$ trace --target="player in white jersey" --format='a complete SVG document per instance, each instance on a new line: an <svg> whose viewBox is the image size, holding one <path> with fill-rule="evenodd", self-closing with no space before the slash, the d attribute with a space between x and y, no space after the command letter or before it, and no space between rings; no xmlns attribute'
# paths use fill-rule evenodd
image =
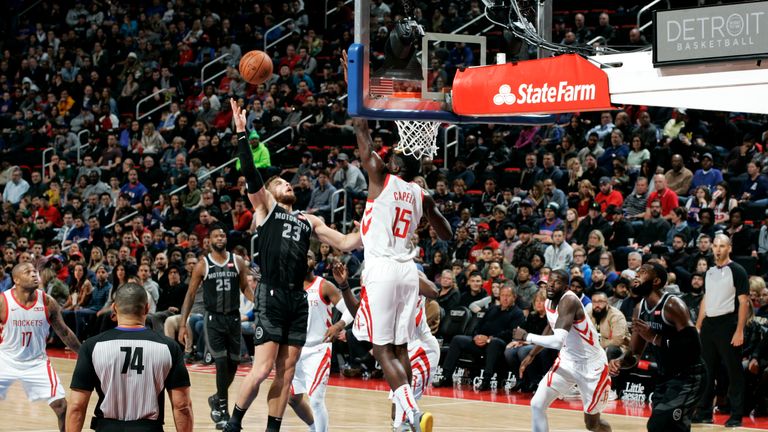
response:
<svg viewBox="0 0 768 432"><path fill-rule="evenodd" d="M409 424L417 431L431 431L433 421L430 414L421 412L413 396L411 385L411 370L407 344L414 334L414 322L418 309L418 276L413 260L415 253L412 243L412 237L423 214L442 240L453 238L450 225L437 208L433 199L417 185L409 182L419 173L420 164L418 160L394 153L386 166L374 149L367 121L363 119L354 119L358 147L363 168L367 171L369 178L368 198L361 224L361 233L365 251L365 267L362 277L361 305L356 316L356 321L365 321L367 330L364 334L356 326L352 328L357 339L370 341L373 345L373 354L381 366L385 378L394 394L394 401L405 411Z"/></svg>
<svg viewBox="0 0 768 432"><path fill-rule="evenodd" d="M599 342L599 335L594 326L588 318L579 299L568 287L568 274L563 270L556 270L551 273L547 290L546 316L549 324L541 335L530 334L520 328L515 329L513 338L537 345L521 363L520 376L524 374L525 369L542 349L547 348L560 350L560 354L549 372L543 377L531 402L532 418L532 432L548 432L546 409L558 396L566 393L574 384L578 385L582 397L585 425L589 431L610 432L612 427L599 416L606 404L611 386L607 357Z"/></svg>
<svg viewBox="0 0 768 432"><path fill-rule="evenodd" d="M16 381L21 381L29 400L33 401L45 399L58 417L59 429L63 432L66 413L66 403L64 389L46 354L46 343L51 327L57 333L65 344L76 353L80 349L80 344L77 338L63 321L58 303L43 291L39 289L40 280L38 272L31 263L23 263L15 266L12 271L13 287L0 295L0 322L2 326L0 337L0 399L5 399L9 387Z"/></svg>
<svg viewBox="0 0 768 432"><path fill-rule="evenodd" d="M359 303L349 288L347 280L348 275L346 267L340 262L335 262L333 268L334 279L339 284L339 288L327 280L312 273L317 259L312 251L307 252L308 270L304 283L309 310L306 341L300 355L292 383L291 396L288 402L299 417L308 425L311 432L327 432L329 421L324 399L331 366L332 342L340 332L353 321L353 314L357 309ZM333 325L333 306L343 313L341 319ZM304 393L309 397L309 404L304 397Z"/></svg>

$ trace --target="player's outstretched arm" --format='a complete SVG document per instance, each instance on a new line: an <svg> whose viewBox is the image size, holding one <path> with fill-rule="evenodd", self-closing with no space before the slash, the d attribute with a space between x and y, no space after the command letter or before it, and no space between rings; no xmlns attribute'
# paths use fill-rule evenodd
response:
<svg viewBox="0 0 768 432"><path fill-rule="evenodd" d="M521 362L519 370L519 375L521 378L524 374L525 370L533 361L538 354L543 351L544 347L539 345L535 345L529 353ZM551 327L550 327L548 323L542 332L542 336L548 336L553 334ZM519 339L518 337L518 330L523 330L519 328L515 330L515 339ZM520 339L524 339L524 337L520 338Z"/></svg>
<svg viewBox="0 0 768 432"><path fill-rule="evenodd" d="M66 324L63 319L59 304L50 296L46 294L45 302L48 309L48 318L52 328L65 344L69 348L76 353L80 350L80 342L76 336Z"/></svg>
<svg viewBox="0 0 768 432"><path fill-rule="evenodd" d="M424 194L423 201L424 214L427 218L430 224L435 230L438 236L442 240L447 241L451 240L453 235L450 224L447 220L441 213L437 207L434 200L430 195Z"/></svg>
<svg viewBox="0 0 768 432"><path fill-rule="evenodd" d="M198 289L202 281L205 270L206 263L204 259L201 259L196 265L193 270L187 292L182 306L181 315L181 322L177 337L179 341L183 344L185 343L187 328L186 324Z"/></svg>
<svg viewBox="0 0 768 432"><path fill-rule="evenodd" d="M176 431L179 432L190 432L193 430L194 422L189 386L168 389L169 398L171 402Z"/></svg>
<svg viewBox="0 0 768 432"><path fill-rule="evenodd" d="M359 307L359 301L351 291L348 281L348 269L341 261L337 260L333 263L332 272L335 280L338 285L338 288L328 281L328 291L323 291L328 294L327 297L336 307L343 314L342 319L347 325L352 323Z"/></svg>
<svg viewBox="0 0 768 432"><path fill-rule="evenodd" d="M581 306L580 301L573 296L563 296L558 305L558 319L555 324L555 328L551 330L551 335L537 335L528 333L519 327L514 330L514 339L523 339L527 342L543 347L557 350L561 349L565 342L566 337L572 326L575 318L576 312Z"/></svg>
<svg viewBox="0 0 768 432"><path fill-rule="evenodd" d="M259 226L267 216L270 210L276 203L275 199L264 187L264 183L262 178L255 166L250 146L246 134L246 110L239 107L236 100L233 98L230 100L237 137L238 155L241 166L242 173L246 179L249 199L254 208L254 219Z"/></svg>
<svg viewBox="0 0 768 432"><path fill-rule="evenodd" d="M87 407L92 393L93 392L79 389L70 389L72 390L67 402L67 409L65 426L65 430L69 432L79 432L83 430L84 423L86 416Z"/></svg>
<svg viewBox="0 0 768 432"><path fill-rule="evenodd" d="M376 152L373 151L373 144L367 120L362 118L354 118L353 121L358 147L362 165L369 175L369 192L372 186L375 186L374 189L380 189L383 185L386 174L386 168L384 163ZM374 195L378 195L381 190L376 190Z"/></svg>
<svg viewBox="0 0 768 432"><path fill-rule="evenodd" d="M305 215L312 225L314 231L320 241L345 252L353 251L362 247L362 238L359 232L352 232L347 234L343 234L331 228L324 223L322 219L316 216L308 214Z"/></svg>

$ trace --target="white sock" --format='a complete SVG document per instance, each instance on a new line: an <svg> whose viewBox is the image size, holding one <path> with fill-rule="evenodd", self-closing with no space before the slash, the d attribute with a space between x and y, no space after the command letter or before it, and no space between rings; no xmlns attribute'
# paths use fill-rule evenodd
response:
<svg viewBox="0 0 768 432"><path fill-rule="evenodd" d="M419 411L419 408L414 397L412 388L409 384L405 384L394 390L394 402L406 413L408 421L412 423L414 419L414 413Z"/></svg>
<svg viewBox="0 0 768 432"><path fill-rule="evenodd" d="M552 388L544 386L540 386L534 395L531 401L532 421L532 432L549 432L548 421L546 414L546 410L557 397L558 393Z"/></svg>
<svg viewBox="0 0 768 432"><path fill-rule="evenodd" d="M395 412L393 422L394 427L399 427L406 419L406 415L402 408L401 408L399 404L396 403L394 404L395 408Z"/></svg>
<svg viewBox="0 0 768 432"><path fill-rule="evenodd" d="M308 426L308 432L316 432L315 425L313 424Z"/></svg>

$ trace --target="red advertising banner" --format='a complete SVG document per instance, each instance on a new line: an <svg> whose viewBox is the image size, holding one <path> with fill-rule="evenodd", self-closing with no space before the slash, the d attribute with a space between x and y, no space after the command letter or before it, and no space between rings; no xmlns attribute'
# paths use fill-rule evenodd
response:
<svg viewBox="0 0 768 432"><path fill-rule="evenodd" d="M498 116L606 110L613 109L610 102L609 87L607 75L599 68L586 59L576 54L568 54L555 57L510 63L469 68L457 71L452 88L453 111L460 115L483 116Z"/></svg>

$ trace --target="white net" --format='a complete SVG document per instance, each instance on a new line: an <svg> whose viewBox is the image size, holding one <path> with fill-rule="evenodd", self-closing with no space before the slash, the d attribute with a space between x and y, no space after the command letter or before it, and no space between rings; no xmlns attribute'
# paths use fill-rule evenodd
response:
<svg viewBox="0 0 768 432"><path fill-rule="evenodd" d="M441 122L435 121L427 121L395 120L398 129L400 140L394 150L407 155L411 155L418 159L426 155L432 157L437 154L437 146L436 141L437 135Z"/></svg>

